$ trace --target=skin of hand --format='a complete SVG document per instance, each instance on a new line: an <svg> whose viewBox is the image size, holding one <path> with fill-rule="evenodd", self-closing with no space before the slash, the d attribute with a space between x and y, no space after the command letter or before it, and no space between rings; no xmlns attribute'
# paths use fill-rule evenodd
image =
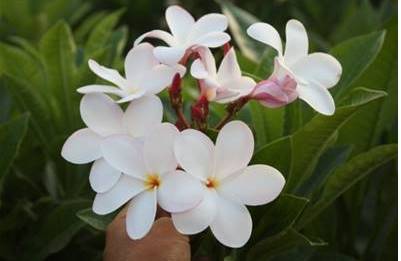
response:
<svg viewBox="0 0 401 261"><path fill-rule="evenodd" d="M106 233L106 244L103 259L105 261L190 261L191 257L189 239L188 237L177 232L170 217L163 215L155 221L149 233L143 238L139 240L133 240L128 237L126 230L125 221L127 209L125 208L119 213L108 227Z"/></svg>

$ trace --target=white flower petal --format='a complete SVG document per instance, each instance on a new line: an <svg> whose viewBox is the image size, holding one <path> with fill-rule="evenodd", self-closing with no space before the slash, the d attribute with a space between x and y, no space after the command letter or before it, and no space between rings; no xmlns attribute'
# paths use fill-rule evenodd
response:
<svg viewBox="0 0 401 261"><path fill-rule="evenodd" d="M205 189L204 196L203 200L195 207L189 210L184 212L174 213L171 214L172 220L175 227L180 233L189 235L198 233L204 230L211 224L215 217L217 210L216 202L218 197L215 190L211 189Z"/></svg>
<svg viewBox="0 0 401 261"><path fill-rule="evenodd" d="M194 19L191 14L189 14L186 10L179 6L175 5L167 8L165 15L167 23L173 35L177 40L177 42L183 43L188 36L191 30L191 29L195 22Z"/></svg>
<svg viewBox="0 0 401 261"><path fill-rule="evenodd" d="M126 85L126 81L120 74L117 70L108 68L100 65L95 61L91 59L88 62L89 68L97 75L103 79L115 84L119 87L123 89L124 89Z"/></svg>
<svg viewBox="0 0 401 261"><path fill-rule="evenodd" d="M100 93L85 94L81 100L80 107L80 111L82 119L89 128L100 135L105 136L113 134L123 133L122 121L123 113L122 109L108 96Z"/></svg>
<svg viewBox="0 0 401 261"><path fill-rule="evenodd" d="M312 53L295 63L291 68L294 74L303 79L307 81L317 83L323 87L328 88L332 87L337 84L340 79L342 72L342 68L340 63L332 56L328 54L322 53Z"/></svg>
<svg viewBox="0 0 401 261"><path fill-rule="evenodd" d="M282 42L279 34L276 29L269 24L265 23L258 22L251 25L247 30L247 34L254 39L261 42L266 44L277 50L278 53L281 57L282 53Z"/></svg>
<svg viewBox="0 0 401 261"><path fill-rule="evenodd" d="M174 146L175 155L180 166L188 173L201 180L205 180L212 175L213 168L214 150L214 146L212 142L206 135L199 131L191 129L187 129L182 132L176 139Z"/></svg>
<svg viewBox="0 0 401 261"><path fill-rule="evenodd" d="M174 153L174 143L176 138L179 134L178 130L173 124L167 123L163 123L153 129L148 129L149 135L145 136L144 143L144 157L145 163L149 172L161 174L172 171L175 171L177 164Z"/></svg>
<svg viewBox="0 0 401 261"><path fill-rule="evenodd" d="M229 96L225 95L224 96L224 92L222 93L217 92L217 97L216 95L215 101L221 103L226 103L231 102L239 98L247 95L252 91L256 84L256 83L252 78L248 77L242 77L238 78L235 78L228 81L224 82L221 83L221 87L223 90L227 90L231 92L237 94Z"/></svg>
<svg viewBox="0 0 401 261"><path fill-rule="evenodd" d="M123 116L123 125L127 128L130 135L134 137L140 137L144 136L152 129L160 124L162 120L163 114L163 106L160 99L157 96L151 95L147 96L144 96L137 100L133 100L127 108Z"/></svg>
<svg viewBox="0 0 401 261"><path fill-rule="evenodd" d="M172 213L181 212L191 209L199 204L202 200L204 196L204 190L206 189L203 183L202 183L197 179L183 171L177 171L172 172L162 178L161 184L158 190L158 202L161 207L165 210Z"/></svg>
<svg viewBox="0 0 401 261"><path fill-rule="evenodd" d="M285 180L281 173L276 169L267 165L252 165L245 168L243 172L237 176L224 181L218 188L219 193L223 194L228 198L234 201L239 200L240 203L253 206L266 204L274 200L279 195L283 188L285 183Z"/></svg>
<svg viewBox="0 0 401 261"><path fill-rule="evenodd" d="M192 76L197 79L204 79L208 77L209 75L209 74L206 68L201 60L202 59L197 59L192 63L190 71Z"/></svg>
<svg viewBox="0 0 401 261"><path fill-rule="evenodd" d="M210 226L212 232L218 241L226 246L234 248L238 248L244 246L249 239L251 235L252 227L252 220L249 212L245 206L226 199L220 196L217 199L217 213L213 221Z"/></svg>
<svg viewBox="0 0 401 261"><path fill-rule="evenodd" d="M209 33L216 32L222 32L226 30L228 26L228 22L226 17L222 14L215 13L212 13L205 15L198 19L194 25L189 35L189 42L193 42Z"/></svg>
<svg viewBox="0 0 401 261"><path fill-rule="evenodd" d="M252 132L246 124L240 121L231 121L222 128L219 133L216 142L215 151L216 149L215 174L219 179L223 179L228 176L246 167L252 156L254 148L254 141Z"/></svg>
<svg viewBox="0 0 401 261"><path fill-rule="evenodd" d="M123 97L125 94L126 93L122 90L116 87L105 85L96 84L92 85L88 85L78 88L77 91L78 92L82 94L93 93L107 93L114 94L118 96Z"/></svg>
<svg viewBox="0 0 401 261"><path fill-rule="evenodd" d="M307 33L302 23L294 19L287 21L286 30L286 42L284 56L285 63L290 66L308 54L308 38Z"/></svg>
<svg viewBox="0 0 401 261"><path fill-rule="evenodd" d="M174 67L165 65L160 63L151 70L147 72L142 75L141 82L142 82L141 87L145 89L147 94L156 94L164 90L167 86L171 85L173 79L176 73L180 73L181 77L185 74L186 68L183 66L178 64Z"/></svg>
<svg viewBox="0 0 401 261"><path fill-rule="evenodd" d="M219 67L217 74L218 81L222 82L225 81L235 78L237 78L241 77L241 70L239 66L234 48L231 48L227 54L224 57Z"/></svg>
<svg viewBox="0 0 401 261"><path fill-rule="evenodd" d="M143 181L124 175L122 175L116 184L108 191L104 193L98 193L95 198L93 204L92 208L95 213L101 215L108 214L116 210L123 205L129 200L136 195L145 190L145 187Z"/></svg>
<svg viewBox="0 0 401 261"><path fill-rule="evenodd" d="M308 85L298 84L296 89L298 93L300 99L301 99L308 103L313 109L322 114L327 115L333 115L335 111L335 104L333 99L329 91L325 88L319 85L310 82Z"/></svg>
<svg viewBox="0 0 401 261"><path fill-rule="evenodd" d="M127 233L130 238L135 240L143 238L150 230L152 226L155 219L157 207L156 190L146 190L138 195L130 202L127 213L126 220L126 225Z"/></svg>
<svg viewBox="0 0 401 261"><path fill-rule="evenodd" d="M125 74L127 79L129 83L127 84L137 85L141 85L141 79L143 74L149 71L158 64L158 60L154 57L153 52L154 47L148 43L141 43L130 50L127 55L125 59ZM131 86L131 88L137 88L141 86Z"/></svg>
<svg viewBox="0 0 401 261"><path fill-rule="evenodd" d="M177 64L183 57L185 53L185 48L179 47L171 47L159 46L153 49L155 50L153 51L154 55L161 63L173 66Z"/></svg>
<svg viewBox="0 0 401 261"><path fill-rule="evenodd" d="M195 45L206 46L204 47L214 48L219 47L230 41L231 39L230 35L226 33L218 32L211 32L213 33L208 33L192 42Z"/></svg>
<svg viewBox="0 0 401 261"><path fill-rule="evenodd" d="M62 157L68 161L72 163L79 164L83 164L91 162L101 157L100 146L102 139L100 136L88 128L84 128L77 131L72 134L66 141L63 146L61 153Z"/></svg>
<svg viewBox="0 0 401 261"><path fill-rule="evenodd" d="M162 40L170 46L172 46L176 45L176 42L174 38L170 33L160 30L153 30L143 34L136 39L134 43L134 47L135 46L139 45L145 38L154 38Z"/></svg>
<svg viewBox="0 0 401 261"><path fill-rule="evenodd" d="M89 182L93 190L98 193L103 193L111 189L117 182L121 176L121 172L108 164L105 159L98 159L92 165L89 177Z"/></svg>
<svg viewBox="0 0 401 261"><path fill-rule="evenodd" d="M137 89L133 94L129 94L126 96L116 101L116 103L123 103L132 101L136 99L138 99L144 96L146 91L146 90L142 88L143 89Z"/></svg>
<svg viewBox="0 0 401 261"><path fill-rule="evenodd" d="M136 178L143 179L146 173L146 169L143 158L143 145L141 141L137 139L131 137L127 135L114 135L104 139L102 144L101 149L103 156L110 165L115 168L126 174Z"/></svg>

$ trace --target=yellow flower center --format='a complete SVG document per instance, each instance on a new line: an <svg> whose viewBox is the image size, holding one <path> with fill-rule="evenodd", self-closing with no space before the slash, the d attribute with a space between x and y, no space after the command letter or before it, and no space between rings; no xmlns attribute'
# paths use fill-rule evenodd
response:
<svg viewBox="0 0 401 261"><path fill-rule="evenodd" d="M205 185L209 188L217 188L219 185L219 181L213 177L208 177L205 183Z"/></svg>
<svg viewBox="0 0 401 261"><path fill-rule="evenodd" d="M149 190L155 189L159 187L161 183L161 180L158 174L147 174L144 182L146 189Z"/></svg>

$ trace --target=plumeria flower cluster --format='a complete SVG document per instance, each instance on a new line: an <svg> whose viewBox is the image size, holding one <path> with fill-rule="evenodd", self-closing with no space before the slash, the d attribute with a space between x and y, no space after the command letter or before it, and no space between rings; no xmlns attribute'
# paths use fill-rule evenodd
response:
<svg viewBox="0 0 401 261"><path fill-rule="evenodd" d="M226 17L221 14L208 14L196 20L185 10L178 6L171 6L166 11L166 19L170 32L153 30L138 37L125 59L124 67L125 73L124 77L116 70L105 67L90 59L89 68L98 76L111 84L94 84L81 87L78 92L84 94L80 106L81 117L86 127L75 132L65 142L61 154L67 161L77 164L93 163L89 175L89 182L96 194L93 204L93 210L96 214L105 215L113 212L124 206L128 208L126 218L126 232L133 239L141 239L150 231L159 207L170 213L174 225L179 232L190 235L202 232L209 227L219 242L230 247L242 247L249 239L252 232L252 218L246 206L264 205L276 199L284 188L285 179L277 169L267 165L249 165L254 152L254 140L252 131L245 123L230 119L250 100L256 100L266 107L273 108L284 106L299 98L305 101L318 112L328 115L334 114L335 106L328 89L337 83L341 74L341 66L335 58L327 54L319 53L308 54L308 39L305 29L301 23L295 20L289 20L286 30L286 45L284 54L279 33L271 26L264 23L253 24L248 29L249 36L274 48L277 52L273 74L258 82L242 73L233 47L229 44L230 36L225 32L228 26ZM191 121L184 115L181 80L188 73L198 82L199 96L191 108ZM218 132L215 143L205 134L209 128L207 120L210 102L226 104L228 113L214 129ZM163 104L157 95L167 88L171 105L178 117L175 123L163 122ZM218 65L210 48L224 47L223 57ZM151 38L161 39L167 46L154 46L144 41ZM124 111L119 103L128 103Z"/></svg>

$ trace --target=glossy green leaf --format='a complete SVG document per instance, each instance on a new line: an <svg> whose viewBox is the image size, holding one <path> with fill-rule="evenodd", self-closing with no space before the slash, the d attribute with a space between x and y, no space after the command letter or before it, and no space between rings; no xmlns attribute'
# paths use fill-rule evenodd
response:
<svg viewBox="0 0 401 261"><path fill-rule="evenodd" d="M336 98L337 98L346 93L351 89L352 83L356 81L374 60L382 47L385 35L385 32L379 31L380 32L375 32L365 35L356 37L341 43L333 48L330 52L332 55L338 59L342 66L342 75L340 81L333 89Z"/></svg>
<svg viewBox="0 0 401 261"><path fill-rule="evenodd" d="M327 148L333 138L341 127L360 109L364 106L378 99L382 98L387 94L381 91L370 90L365 88L358 88L351 93L343 103L344 105L336 109L336 113L332 116L317 115L301 129L293 134L293 143L292 158L293 160L291 173L286 184L286 191L294 191L300 186L311 176L320 157Z"/></svg>
<svg viewBox="0 0 401 261"><path fill-rule="evenodd" d="M270 143L265 145L255 152L252 160L252 164L266 164L277 168L286 178L289 174L291 166L292 148L292 141L291 136L287 136L276 140Z"/></svg>
<svg viewBox="0 0 401 261"><path fill-rule="evenodd" d="M116 214L111 214L103 216L95 214L90 207L86 209L82 209L76 213L77 217L87 224L94 228L98 230L104 231L108 228L107 227L112 221Z"/></svg>
<svg viewBox="0 0 401 261"><path fill-rule="evenodd" d="M28 121L29 117L28 114L23 114L25 115L20 116L1 125L0 126L0 149L1 153L0 162L0 195L2 190L3 181L11 166L16 156L17 155L23 139L25 137L28 126Z"/></svg>
<svg viewBox="0 0 401 261"><path fill-rule="evenodd" d="M255 212L263 214L260 219L256 222L253 232L253 237L251 240L255 241L273 236L282 232L292 227L296 220L302 212L308 202L308 199L289 194L283 194L272 203L262 207L258 207Z"/></svg>
<svg viewBox="0 0 401 261"><path fill-rule="evenodd" d="M317 201L310 205L305 211L297 225L298 228L302 228L338 198L342 194L367 175L380 166L381 166L394 159L397 155L398 148L394 143L389 145L384 145L378 146L364 153L357 155L344 165L337 169L329 178L323 189L322 194L319 196Z"/></svg>

